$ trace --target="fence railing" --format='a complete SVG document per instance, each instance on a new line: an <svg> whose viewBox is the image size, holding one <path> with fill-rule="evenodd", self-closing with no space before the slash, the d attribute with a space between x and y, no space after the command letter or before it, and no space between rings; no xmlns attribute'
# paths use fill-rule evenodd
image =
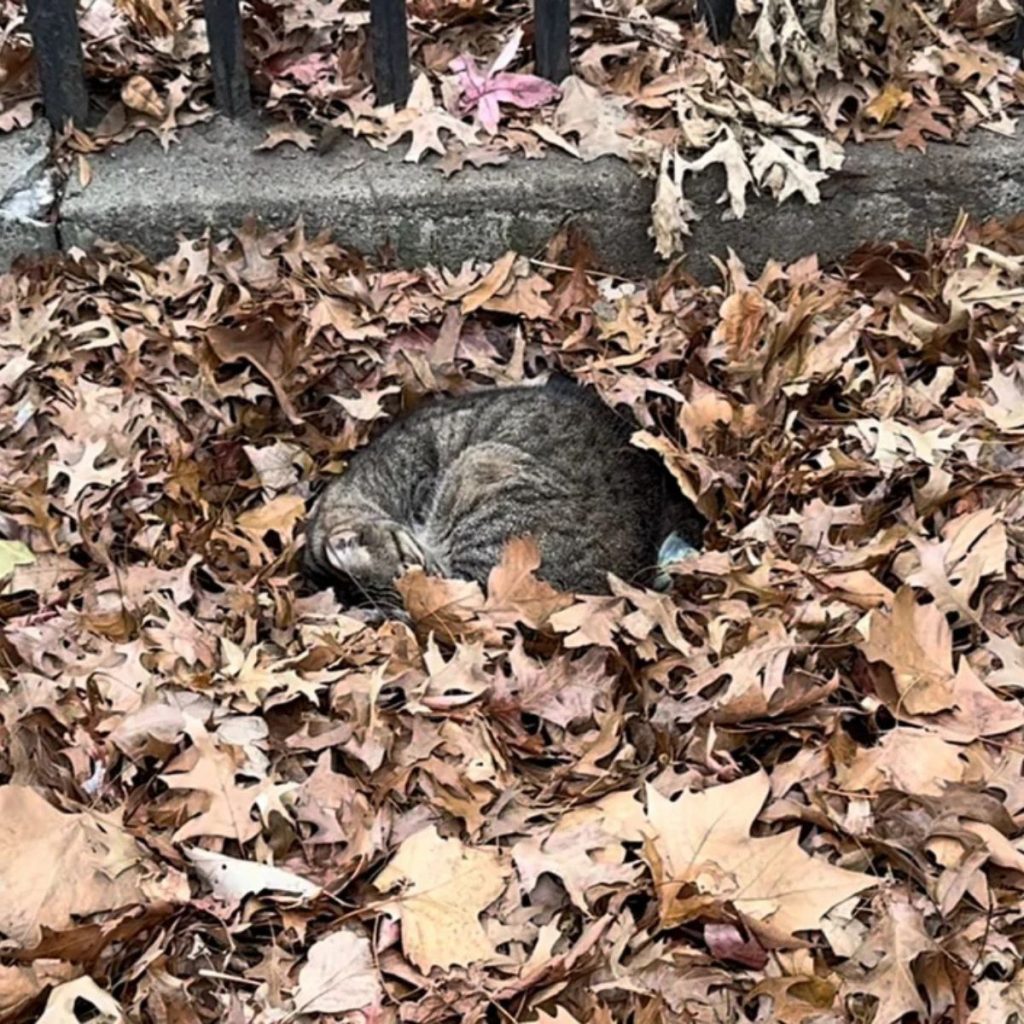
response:
<svg viewBox="0 0 1024 1024"><path fill-rule="evenodd" d="M88 109L88 96L75 0L27 0L28 26L33 39L46 116L53 126L61 128L68 120L84 126ZM239 0L203 0L216 102L220 110L231 118L241 116L251 108L250 83L246 69ZM374 80L378 103L402 105L408 97L411 85L406 0L370 0L370 31ZM558 83L570 73L569 44L570 0L534 0L536 73Z"/></svg>
<svg viewBox="0 0 1024 1024"><path fill-rule="evenodd" d="M76 0L27 0L28 26L33 39L46 117L58 129L69 121L84 126L89 108L81 40L76 17ZM203 0L216 102L220 110L229 117L239 117L251 109L250 83L246 68L239 0ZM374 81L378 103L403 105L411 88L406 0L370 0L370 32ZM557 83L570 74L570 0L534 0L535 67L539 75ZM735 0L697 0L697 7L713 38L719 41L729 34L735 14ZM1011 53L1024 58L1024 12L1016 20Z"/></svg>

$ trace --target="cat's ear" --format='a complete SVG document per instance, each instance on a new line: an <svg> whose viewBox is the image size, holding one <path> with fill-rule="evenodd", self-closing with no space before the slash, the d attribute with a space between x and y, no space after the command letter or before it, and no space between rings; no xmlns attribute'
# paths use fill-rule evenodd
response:
<svg viewBox="0 0 1024 1024"><path fill-rule="evenodd" d="M552 371L544 385L545 388L555 393L572 394L579 394L583 390L576 380L570 376L559 370Z"/></svg>

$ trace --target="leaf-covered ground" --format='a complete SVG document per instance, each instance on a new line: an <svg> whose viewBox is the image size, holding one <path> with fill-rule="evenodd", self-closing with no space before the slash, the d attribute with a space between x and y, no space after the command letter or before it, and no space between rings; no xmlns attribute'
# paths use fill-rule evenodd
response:
<svg viewBox="0 0 1024 1024"><path fill-rule="evenodd" d="M414 87L407 110L377 106L368 71L366 0L259 0L243 6L247 53L257 106L277 120L262 145L328 149L344 136L359 136L382 148L397 146L409 161L439 153L438 169L449 176L468 166L502 164L515 152L536 158L555 148L588 161L607 154L623 158L660 181L651 219L658 249L665 257L682 251L694 213L685 196L688 177L713 164L725 167L729 185L722 199L727 215L741 217L753 194L818 202L820 182L843 164L842 142L889 138L897 148L925 149L930 140L962 140L976 127L1011 135L1024 103L1024 75L1009 54L1018 0L742 0L734 36L721 48L711 43L689 0L584 0L573 5L572 41L573 77L554 90L532 75L532 7L523 0L409 0ZM69 141L78 154L68 170L89 181L88 154L149 131L169 147L184 127L212 116L208 53L200 0L79 0L87 67L102 118ZM0 133L28 124L41 113L23 0L0 0Z"/></svg>
<svg viewBox="0 0 1024 1024"><path fill-rule="evenodd" d="M0 818L0 1017L32 1020L55 985L46 1024L68 1024L77 1006L160 1024L288 1022L320 1016L357 1022L816 1021L1004 1021L1024 1011L1024 587L1024 377L1021 373L1024 225L961 231L924 253L896 246L857 253L842 272L823 272L812 258L751 277L732 264L712 289L667 279L649 286L587 276L578 248L556 240L542 265L515 256L455 273L377 270L304 233L189 243L159 266L117 248L0 277ZM401 585L413 621L371 627L327 593L305 594L295 573L306 497L395 413L431 393L520 381L559 367L637 415L636 443L658 450L710 519L706 554L679 566L667 595L616 582L610 597L557 595L536 579L530 544L512 546L486 588L411 574Z"/></svg>

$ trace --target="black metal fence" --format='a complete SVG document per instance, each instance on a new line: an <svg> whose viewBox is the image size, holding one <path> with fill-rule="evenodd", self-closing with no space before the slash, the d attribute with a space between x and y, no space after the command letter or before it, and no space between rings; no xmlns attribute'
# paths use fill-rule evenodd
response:
<svg viewBox="0 0 1024 1024"><path fill-rule="evenodd" d="M33 41L47 119L59 129L69 120L81 126L86 122L88 98L80 36L76 16L76 0L27 0L28 24ZM246 69L239 0L203 0L217 106L229 117L243 116L251 107L250 84ZM369 0L372 59L377 98L379 104L404 104L411 88L406 0ZM539 75L557 83L570 74L570 0L534 0L535 67ZM735 0L697 0L697 8L715 41L723 40L730 32L735 15ZM1024 57L1024 12L1016 20L1011 52Z"/></svg>
<svg viewBox="0 0 1024 1024"><path fill-rule="evenodd" d="M28 26L32 36L47 119L56 127L62 127L69 120L78 125L85 124L88 108L88 94L74 0L27 0ZM203 0L217 106L229 117L240 117L251 108L250 85L245 63L239 0ZM370 0L370 31L374 79L378 103L403 105L409 94L411 82L406 6L406 0ZM570 0L534 0L536 73L558 83L570 73L569 46Z"/></svg>

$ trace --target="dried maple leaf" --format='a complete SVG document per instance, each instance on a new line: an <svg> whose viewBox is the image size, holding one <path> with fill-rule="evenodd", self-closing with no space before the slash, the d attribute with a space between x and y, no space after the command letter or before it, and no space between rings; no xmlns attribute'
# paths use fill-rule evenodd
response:
<svg viewBox="0 0 1024 1024"><path fill-rule="evenodd" d="M929 1010L921 995L914 969L916 958L937 948L935 941L929 934L922 912L906 891L895 890L879 896L876 901L880 912L874 918L875 926L854 955L852 960L869 969L862 977L850 978L850 972L844 972L848 979L846 987L849 992L874 996L877 1002L873 1020L880 1024L892 1024L907 1014L915 1014L921 1018L928 1017Z"/></svg>
<svg viewBox="0 0 1024 1024"><path fill-rule="evenodd" d="M239 771L234 759L229 753L216 747L212 736L199 723L189 722L189 730L198 756L194 767L186 771L168 773L160 777L169 788L193 790L206 794L208 798L206 809L177 829L173 837L174 842L182 842L200 836L216 836L244 843L256 836L260 830L260 823L252 817L252 811L256 802L266 790L262 785L242 786L236 781Z"/></svg>
<svg viewBox="0 0 1024 1024"><path fill-rule="evenodd" d="M904 586L897 592L891 610L877 609L870 613L865 624L865 639L859 646L870 661L882 661L890 666L899 696L900 708L910 714L929 714L952 708L955 704L953 683L954 673L951 630L938 605L918 603L912 588Z"/></svg>
<svg viewBox="0 0 1024 1024"><path fill-rule="evenodd" d="M185 903L190 899L186 877L172 868L157 872L150 856L114 821L95 812L61 813L33 790L25 786L9 785L0 787L0 890L5 895L0 904L0 930L20 949L31 949L41 941L44 928L50 931L68 931L82 918L107 912L121 911L144 905Z"/></svg>
<svg viewBox="0 0 1024 1024"><path fill-rule="evenodd" d="M498 625L512 625L519 621L535 630L544 627L553 614L573 604L573 596L555 590L551 585L537 578L535 574L542 566L539 548L532 538L511 538L504 547L501 560L491 571L488 578L487 597L484 607L490 618Z"/></svg>
<svg viewBox="0 0 1024 1024"><path fill-rule="evenodd" d="M956 612L970 620L976 620L976 613L970 603L984 576L1004 576L1008 553L1006 530L998 513L991 509L983 509L949 521L942 531L943 541L939 543L910 538L916 552L899 555L894 564L895 571L907 584L930 592L943 613Z"/></svg>
<svg viewBox="0 0 1024 1024"><path fill-rule="evenodd" d="M517 28L494 61L481 73L471 55L464 54L451 61L450 68L455 73L456 107L461 114L474 113L482 126L492 137L497 131L500 119L500 104L505 103L524 109L536 108L551 102L560 95L558 87L536 75L511 73L504 70L514 59L522 40L522 30Z"/></svg>
<svg viewBox="0 0 1024 1024"><path fill-rule="evenodd" d="M494 943L481 925L480 916L503 892L513 870L504 858L494 850L470 847L453 838L444 839L433 826L416 833L404 841L388 865L373 883L382 893L402 884L401 895L384 906L401 921L403 952L422 970L490 962L499 956Z"/></svg>
<svg viewBox="0 0 1024 1024"><path fill-rule="evenodd" d="M591 717L597 704L602 702L609 707L615 678L606 671L607 655L598 647L575 659L561 657L543 662L532 661L524 652L521 638L517 638L516 643L509 655L509 666L512 676L508 687L522 709L563 728L567 727L574 721Z"/></svg>
<svg viewBox="0 0 1024 1024"><path fill-rule="evenodd" d="M429 81L424 74L416 78L406 105L402 110L388 114L385 119L386 134L383 140L383 146L390 146L405 134L411 134L412 141L404 159L408 162L418 162L427 150L444 156L445 147L441 140L441 133L445 132L459 140L465 146L470 147L478 143L477 133L474 128L436 106Z"/></svg>
<svg viewBox="0 0 1024 1024"><path fill-rule="evenodd" d="M671 927L707 905L731 902L748 919L764 927L779 941L791 939L797 931L821 928L823 915L837 904L877 883L871 876L839 868L820 857L812 857L800 848L799 829L753 839L749 832L770 791L769 777L761 773L699 792L687 792L674 802L647 786L648 817L651 834L648 856L659 892L663 926ZM684 897L685 887L695 887L698 897Z"/></svg>
<svg viewBox="0 0 1024 1024"><path fill-rule="evenodd" d="M339 1014L355 1011L367 1012L383 1001L384 993L370 941L365 935L352 929L342 928L320 939L311 946L305 963L299 972L297 989L294 994L296 1012L302 1014L320 1013Z"/></svg>

